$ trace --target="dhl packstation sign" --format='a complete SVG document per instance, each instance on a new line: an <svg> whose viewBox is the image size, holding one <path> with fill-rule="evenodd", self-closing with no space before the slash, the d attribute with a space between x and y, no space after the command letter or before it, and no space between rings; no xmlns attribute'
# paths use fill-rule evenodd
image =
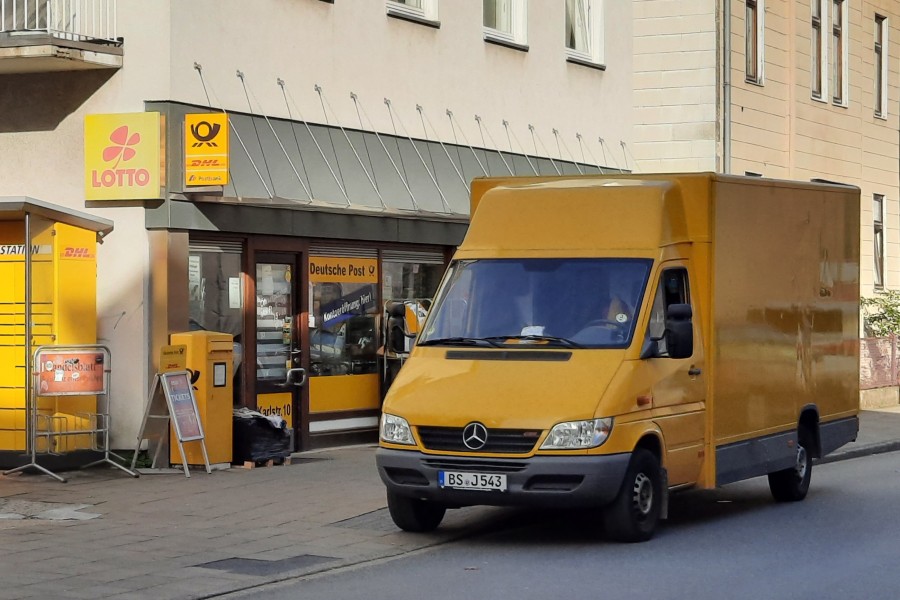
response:
<svg viewBox="0 0 900 600"><path fill-rule="evenodd" d="M85 119L85 200L139 200L160 198L161 148L160 114L155 112L87 115Z"/></svg>

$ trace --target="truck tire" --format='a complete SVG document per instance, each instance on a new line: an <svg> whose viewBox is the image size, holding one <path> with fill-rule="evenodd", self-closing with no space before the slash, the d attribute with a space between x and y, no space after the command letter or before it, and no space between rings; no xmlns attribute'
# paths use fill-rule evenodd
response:
<svg viewBox="0 0 900 600"><path fill-rule="evenodd" d="M660 517L663 498L662 477L659 462L655 455L646 449L639 448L633 453L621 488L613 502L607 506L603 514L603 525L608 536L613 540L630 543L647 541L652 537Z"/></svg>
<svg viewBox="0 0 900 600"><path fill-rule="evenodd" d="M811 447L811 437L805 428L798 431L798 441L795 465L790 468L768 474L768 480L771 493L774 499L779 502L794 502L803 500L806 496L810 485L812 464L810 451Z"/></svg>
<svg viewBox="0 0 900 600"><path fill-rule="evenodd" d="M429 532L435 530L441 522L446 511L446 507L424 500L406 497L388 491L387 498L389 512L395 524L402 530L412 532Z"/></svg>

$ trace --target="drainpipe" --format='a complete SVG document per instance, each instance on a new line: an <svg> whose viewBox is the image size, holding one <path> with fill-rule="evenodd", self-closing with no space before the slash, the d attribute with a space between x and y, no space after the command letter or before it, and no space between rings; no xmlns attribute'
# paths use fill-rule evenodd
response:
<svg viewBox="0 0 900 600"><path fill-rule="evenodd" d="M731 11L732 0L723 0L724 10L724 21L722 29L724 37L723 60L723 149L722 172L728 175L731 171Z"/></svg>

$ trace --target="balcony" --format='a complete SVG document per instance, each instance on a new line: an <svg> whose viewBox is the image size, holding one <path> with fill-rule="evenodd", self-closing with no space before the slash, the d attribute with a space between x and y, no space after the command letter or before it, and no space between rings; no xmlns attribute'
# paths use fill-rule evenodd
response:
<svg viewBox="0 0 900 600"><path fill-rule="evenodd" d="M122 39L117 36L116 0L0 0L0 74L52 72L121 68L123 59Z"/></svg>

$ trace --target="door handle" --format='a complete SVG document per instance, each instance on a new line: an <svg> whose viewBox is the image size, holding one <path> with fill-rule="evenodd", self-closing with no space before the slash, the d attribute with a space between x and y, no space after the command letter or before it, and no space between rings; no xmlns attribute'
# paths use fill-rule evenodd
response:
<svg viewBox="0 0 900 600"><path fill-rule="evenodd" d="M691 367L688 372L689 376L693 376L692 377L700 375L702 372L700 368L695 367Z"/></svg>
<svg viewBox="0 0 900 600"><path fill-rule="evenodd" d="M286 380L280 387L296 386L299 387L303 386L307 381L307 377L305 369L299 368L292 368L287 370Z"/></svg>

